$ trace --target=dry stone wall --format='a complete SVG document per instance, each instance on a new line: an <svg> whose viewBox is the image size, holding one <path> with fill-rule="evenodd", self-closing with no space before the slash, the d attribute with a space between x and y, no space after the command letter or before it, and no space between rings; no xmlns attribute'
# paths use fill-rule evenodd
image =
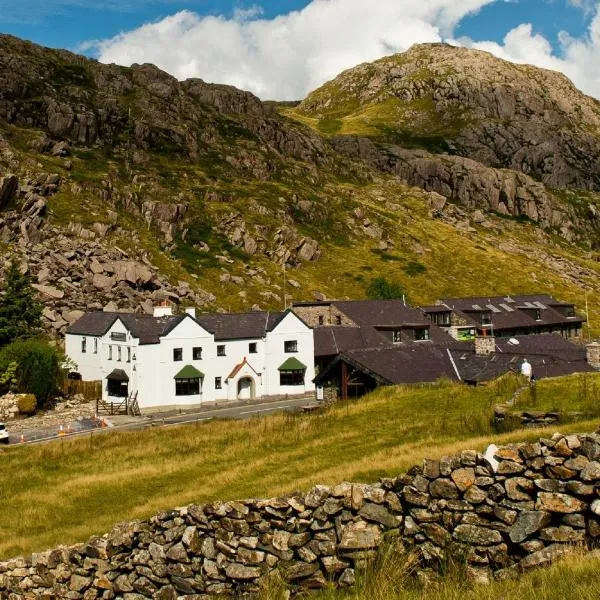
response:
<svg viewBox="0 0 600 600"><path fill-rule="evenodd" d="M593 547L600 538L600 434L562 435L556 434L550 439L490 449L483 455L471 450L437 460L428 460L399 477L385 479L374 485L343 483L334 487L316 486L307 493L263 500L254 499L189 506L163 512L146 521L119 524L108 534L83 543L0 563L0 599L36 598L105 599L198 599L218 595L249 599L255 596L264 577L277 569L294 591L322 587L330 580L341 586L352 586L356 569L364 566L386 539L397 539L416 551L424 568L437 565L449 554L465 557L470 575L477 580L509 577L536 566L543 565L579 546Z"/></svg>

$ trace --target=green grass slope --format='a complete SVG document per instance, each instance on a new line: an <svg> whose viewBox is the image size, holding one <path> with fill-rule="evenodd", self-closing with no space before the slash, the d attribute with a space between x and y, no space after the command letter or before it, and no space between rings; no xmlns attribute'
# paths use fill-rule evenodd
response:
<svg viewBox="0 0 600 600"><path fill-rule="evenodd" d="M550 434L549 430L496 431L491 422L493 405L509 399L521 382L515 378L505 378L487 387L472 388L447 382L428 385L382 388L357 402L341 403L318 415L285 414L242 421L217 421L175 428L92 436L39 446L10 448L2 452L0 463L0 531L0 559L44 549L63 543L73 543L109 530L116 522L147 517L162 509L213 500L272 496L310 487L315 483L334 484L345 480L371 482L382 476L394 476L426 457L437 457L468 448L482 449L490 442L500 443L528 439ZM597 401L600 390L600 373L539 382L536 408L581 411L581 422L561 424L561 431L595 431L600 413ZM524 408L532 401L525 395L520 398Z"/></svg>

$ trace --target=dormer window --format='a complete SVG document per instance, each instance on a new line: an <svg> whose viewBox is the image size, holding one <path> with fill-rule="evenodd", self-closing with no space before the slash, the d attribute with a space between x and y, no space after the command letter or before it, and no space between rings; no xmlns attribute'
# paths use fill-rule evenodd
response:
<svg viewBox="0 0 600 600"><path fill-rule="evenodd" d="M572 318L576 316L574 306L568 306L566 307L565 308L565 316L569 318Z"/></svg>
<svg viewBox="0 0 600 600"><path fill-rule="evenodd" d="M429 340L430 338L429 332L429 328L425 327L421 328L419 328L415 329L415 340L419 340L420 341L425 340Z"/></svg>
<svg viewBox="0 0 600 600"><path fill-rule="evenodd" d="M535 319L536 321L540 321L541 319L541 313L540 309L536 309L535 312Z"/></svg>
<svg viewBox="0 0 600 600"><path fill-rule="evenodd" d="M394 329L396 330L392 330L392 339L393 343L398 343L402 341L402 337L401 330L399 329Z"/></svg>
<svg viewBox="0 0 600 600"><path fill-rule="evenodd" d="M482 325L491 325L492 323L492 317L491 313L483 313L481 316L481 321Z"/></svg>

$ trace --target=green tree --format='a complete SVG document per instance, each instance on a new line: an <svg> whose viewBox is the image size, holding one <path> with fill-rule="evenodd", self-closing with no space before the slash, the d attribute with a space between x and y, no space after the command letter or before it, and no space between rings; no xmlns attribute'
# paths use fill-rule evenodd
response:
<svg viewBox="0 0 600 600"><path fill-rule="evenodd" d="M16 263L11 261L5 275L4 294L0 296L0 348L14 340L32 337L38 333L41 324L42 306L34 297L34 291L30 284L28 277L20 271Z"/></svg>
<svg viewBox="0 0 600 600"><path fill-rule="evenodd" d="M46 404L56 392L63 378L64 374L61 368L63 357L59 351L42 340L31 339L29 340L18 340L3 347L0 351L0 374L4 374L2 378L12 371L12 386L18 393L29 393L35 395L40 405Z"/></svg>
<svg viewBox="0 0 600 600"><path fill-rule="evenodd" d="M372 279L368 286L366 292L369 299L401 299L404 297L407 303L406 295L404 290L400 283L395 281L391 281L384 277L379 277Z"/></svg>

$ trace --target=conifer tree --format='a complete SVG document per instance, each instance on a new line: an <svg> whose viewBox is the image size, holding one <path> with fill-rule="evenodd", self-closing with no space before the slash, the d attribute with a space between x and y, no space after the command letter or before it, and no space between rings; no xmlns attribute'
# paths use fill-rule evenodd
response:
<svg viewBox="0 0 600 600"><path fill-rule="evenodd" d="M31 286L27 275L21 273L16 263L12 260L5 274L4 294L0 294L0 347L5 345L15 340L31 337L38 333L41 324L42 306L34 297L34 290Z"/></svg>

